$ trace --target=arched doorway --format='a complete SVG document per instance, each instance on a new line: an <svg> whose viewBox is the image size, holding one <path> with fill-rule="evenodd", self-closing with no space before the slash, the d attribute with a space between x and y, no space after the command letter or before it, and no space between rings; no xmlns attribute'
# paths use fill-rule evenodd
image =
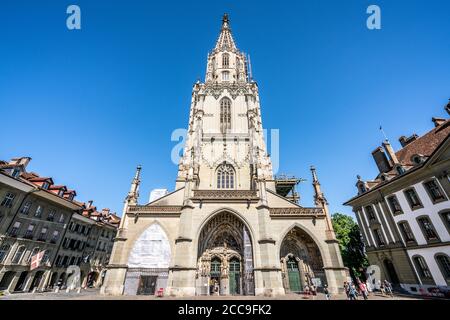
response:
<svg viewBox="0 0 450 320"><path fill-rule="evenodd" d="M22 271L20 275L18 280L14 289L14 291L23 291L25 287L25 281L27 277L28 273L27 271Z"/></svg>
<svg viewBox="0 0 450 320"><path fill-rule="evenodd" d="M386 272L388 280L394 285L398 285L399 283L399 279L394 266L391 260L387 259L384 260L384 265Z"/></svg>
<svg viewBox="0 0 450 320"><path fill-rule="evenodd" d="M58 279L58 272L54 272L51 277L49 284L48 288L53 289L56 284L56 283Z"/></svg>
<svg viewBox="0 0 450 320"><path fill-rule="evenodd" d="M218 290L219 295L254 295L253 259L252 244L249 231L241 219L231 212L225 211L217 214L205 224L200 233L198 241L198 265L196 283L197 295L205 295L213 293Z"/></svg>
<svg viewBox="0 0 450 320"><path fill-rule="evenodd" d="M153 223L141 234L134 244L133 248L130 253L127 264L128 268L125 280L125 286L124 293L127 295L134 295L138 294L149 295L153 295L157 289L165 289L167 285L169 266L171 255L171 250L169 241L165 232L158 223Z"/></svg>
<svg viewBox="0 0 450 320"><path fill-rule="evenodd" d="M30 292L34 289L39 287L40 282L41 282L44 271L37 271L35 274L30 287L29 290Z"/></svg>
<svg viewBox="0 0 450 320"><path fill-rule="evenodd" d="M86 285L88 288L92 288L95 287L99 275L98 272L93 271L88 274L88 276Z"/></svg>
<svg viewBox="0 0 450 320"><path fill-rule="evenodd" d="M300 273L299 269L298 262L293 256L290 256L287 261L287 271L288 275L289 287L291 292L297 293L302 291L302 285L300 279Z"/></svg>
<svg viewBox="0 0 450 320"><path fill-rule="evenodd" d="M3 276L0 282L0 290L4 290L8 288L16 273L17 272L11 271L7 271Z"/></svg>
<svg viewBox="0 0 450 320"><path fill-rule="evenodd" d="M230 264L229 281L229 290L231 295L236 295L241 293L240 287L241 283L241 278L240 271L241 269L240 264L241 264L239 260L235 257L230 260L229 266Z"/></svg>
<svg viewBox="0 0 450 320"><path fill-rule="evenodd" d="M58 280L57 285L59 288L63 288L65 285L67 276L65 272L62 272Z"/></svg>
<svg viewBox="0 0 450 320"><path fill-rule="evenodd" d="M326 279L323 267L323 260L319 248L313 239L304 231L298 227L293 227L286 235L282 241L280 248L280 258L282 270L283 285L286 291L297 293L304 290L305 286L315 285L319 288L326 284Z"/></svg>

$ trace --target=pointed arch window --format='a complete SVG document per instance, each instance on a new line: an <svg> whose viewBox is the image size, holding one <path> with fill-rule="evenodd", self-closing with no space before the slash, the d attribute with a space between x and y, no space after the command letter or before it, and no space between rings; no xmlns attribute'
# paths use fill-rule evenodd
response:
<svg viewBox="0 0 450 320"><path fill-rule="evenodd" d="M229 54L225 53L222 56L222 67L224 68L228 68L229 66Z"/></svg>
<svg viewBox="0 0 450 320"><path fill-rule="evenodd" d="M222 74L222 80L225 81L229 81L230 77L230 75L229 71L223 71Z"/></svg>
<svg viewBox="0 0 450 320"><path fill-rule="evenodd" d="M24 247L23 245L19 247L15 253L13 258L11 262L13 263L11 264L20 264L21 261L25 251L25 245Z"/></svg>
<svg viewBox="0 0 450 320"><path fill-rule="evenodd" d="M224 132L227 130L231 129L231 100L228 98L223 98L220 103L220 123L221 131Z"/></svg>
<svg viewBox="0 0 450 320"><path fill-rule="evenodd" d="M232 189L234 188L235 180L235 175L234 168L230 165L225 163L221 165L220 165L218 169L217 170L217 188L220 189Z"/></svg>

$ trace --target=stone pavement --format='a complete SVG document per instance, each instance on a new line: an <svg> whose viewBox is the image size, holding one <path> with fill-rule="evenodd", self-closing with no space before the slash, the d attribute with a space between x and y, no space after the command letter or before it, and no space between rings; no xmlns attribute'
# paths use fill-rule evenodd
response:
<svg viewBox="0 0 450 320"><path fill-rule="evenodd" d="M74 291L67 293L64 290L57 293L52 292L38 293L19 293L1 296L0 295L0 300L326 300L325 295L320 293L316 296L306 296L298 294L286 294L288 295L273 298L269 297L251 296L198 296L181 298L175 297L168 297L160 298L153 296L104 296L99 294L99 290L91 289L86 289L78 293ZM422 299L421 297L397 295L393 297L381 296L383 295L377 293L369 296L369 300L417 300ZM346 296L342 294L340 295L334 295L331 300L346 300Z"/></svg>

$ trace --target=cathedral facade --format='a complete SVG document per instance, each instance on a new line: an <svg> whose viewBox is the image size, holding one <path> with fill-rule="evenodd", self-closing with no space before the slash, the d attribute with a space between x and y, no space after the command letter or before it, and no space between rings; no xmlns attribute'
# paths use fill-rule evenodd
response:
<svg viewBox="0 0 450 320"><path fill-rule="evenodd" d="M215 47L208 55L205 82L196 82L193 87L187 139L178 169L175 191L145 205L138 205L138 194L141 168L138 167L123 208L123 215L102 289L102 294L117 295L153 294L158 291L170 296L219 295L257 295L276 296L291 292L300 292L307 286L315 285L320 288L326 284L331 292L336 292L346 279L346 273L331 222L326 200L321 190L315 169L311 167L316 207L306 208L298 205L293 187L297 181L278 179L274 176L270 157L267 153L264 139L257 82L251 78L247 56L237 48L231 32L228 16L224 14L220 34Z"/></svg>

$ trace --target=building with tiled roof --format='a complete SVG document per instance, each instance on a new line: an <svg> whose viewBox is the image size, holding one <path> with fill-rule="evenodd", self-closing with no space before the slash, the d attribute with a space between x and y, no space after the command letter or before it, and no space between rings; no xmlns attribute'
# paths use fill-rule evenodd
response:
<svg viewBox="0 0 450 320"><path fill-rule="evenodd" d="M399 140L402 148L396 152L387 139L371 153L380 173L372 180L365 180L358 175L356 186L359 193L345 204L353 207L365 243L370 264L380 267L380 280L387 279L399 289L418 294L448 296L450 281L450 143L450 119L432 118L434 128L421 136L414 134L409 137L402 136ZM445 108L450 113L450 102Z"/></svg>
<svg viewBox="0 0 450 320"><path fill-rule="evenodd" d="M71 265L78 265L81 270L81 283L84 287L101 285L105 269L111 253L113 241L120 219L114 214L99 214L102 219L95 219L96 207L91 207L92 201L87 205L74 199L77 195L76 191L64 185L56 185L52 177L41 177L38 173L25 171L31 160L28 156L0 162L0 289L11 293L48 290L58 287L65 287L67 278L67 268ZM32 257L43 251L43 258L37 265L32 267Z"/></svg>

